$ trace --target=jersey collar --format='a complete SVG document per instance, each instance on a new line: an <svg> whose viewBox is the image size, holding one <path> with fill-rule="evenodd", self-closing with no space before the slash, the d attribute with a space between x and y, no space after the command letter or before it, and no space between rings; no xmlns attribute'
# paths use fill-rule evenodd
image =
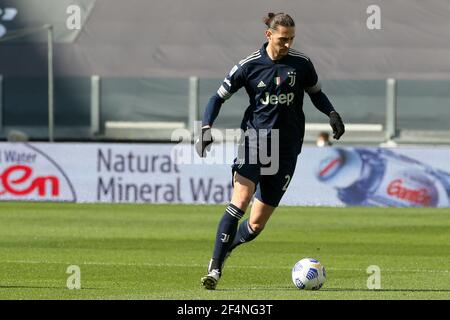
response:
<svg viewBox="0 0 450 320"><path fill-rule="evenodd" d="M268 46L268 42L265 42L260 50L261 54L261 55L266 61L271 63L272 64L278 64L285 61L285 60L287 56L285 56L282 58L278 60L272 60L270 56L268 54L266 50L267 46Z"/></svg>

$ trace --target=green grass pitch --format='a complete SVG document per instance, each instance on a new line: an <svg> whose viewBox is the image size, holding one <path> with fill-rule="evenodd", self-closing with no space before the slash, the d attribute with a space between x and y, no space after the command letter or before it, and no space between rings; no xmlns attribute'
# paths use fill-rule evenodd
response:
<svg viewBox="0 0 450 320"><path fill-rule="evenodd" d="M200 278L205 272L212 250L217 225L225 206L187 205L96 205L33 203L0 203L0 299L225 299L277 300L334 299L450 299L450 209L342 208L320 207L280 207L271 219L263 233L254 241L238 248L229 259L216 291L206 291L200 285ZM327 269L327 281L320 291L299 291L291 282L291 269L297 260L304 257L318 258ZM381 290L368 290L367 281L370 276L366 269L373 264L379 266L381 271ZM70 265L80 266L81 289L68 290L67 281L71 275L65 272Z"/></svg>

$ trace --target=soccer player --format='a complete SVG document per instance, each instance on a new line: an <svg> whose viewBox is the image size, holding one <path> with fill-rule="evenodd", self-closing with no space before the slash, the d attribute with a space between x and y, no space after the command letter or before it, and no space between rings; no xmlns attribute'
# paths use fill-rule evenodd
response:
<svg viewBox="0 0 450 320"><path fill-rule="evenodd" d="M204 158L212 143L211 128L223 103L244 86L249 96L250 104L244 114L241 127L244 132L256 132L255 134L245 135L237 158L232 167L233 191L231 201L228 205L222 218L219 223L212 257L205 276L200 279L205 289L214 290L221 276L224 262L234 248L256 238L263 229L282 198L294 173L298 156L301 151L305 127L305 117L302 109L304 92L308 93L315 107L328 116L335 140L344 134L344 124L327 97L322 91L311 59L304 54L291 48L295 37L295 23L289 15L284 13L270 13L263 19L267 27L265 34L267 41L259 50L246 57L233 67L216 93L209 101L204 112L201 135L196 142L196 151ZM271 159L278 157L279 164L276 173L267 175L262 173L267 164L260 160L261 146L275 143L278 145L278 154L270 154ZM254 194L255 197L249 218L238 225L246 210ZM249 154L256 152L258 161L251 161ZM261 139L267 139L264 145Z"/></svg>

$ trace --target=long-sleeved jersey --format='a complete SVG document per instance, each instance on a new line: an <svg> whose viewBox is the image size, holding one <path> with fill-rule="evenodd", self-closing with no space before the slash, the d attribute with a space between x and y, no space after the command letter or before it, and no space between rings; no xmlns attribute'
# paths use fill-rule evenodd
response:
<svg viewBox="0 0 450 320"><path fill-rule="evenodd" d="M272 60L267 53L266 48L268 44L266 42L261 49L248 56L233 67L214 96L210 100L206 108L203 120L203 125L212 125L219 112L221 105L243 86L249 97L249 105L245 111L241 126L244 131L251 128L256 130L265 129L269 132L273 129L279 129L280 149L299 153L302 145L305 127L305 119L303 109L303 100L305 91L309 94L314 105L328 116L334 109L328 99L322 92L316 71L310 59L301 52L291 49L287 55L278 60Z"/></svg>

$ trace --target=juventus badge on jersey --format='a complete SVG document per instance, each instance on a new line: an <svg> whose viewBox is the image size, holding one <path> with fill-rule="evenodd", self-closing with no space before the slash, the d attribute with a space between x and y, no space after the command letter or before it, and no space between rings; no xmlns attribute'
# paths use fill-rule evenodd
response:
<svg viewBox="0 0 450 320"><path fill-rule="evenodd" d="M295 84L296 80L296 73L295 71L291 71L289 72L288 73L289 83L288 83L292 88Z"/></svg>

